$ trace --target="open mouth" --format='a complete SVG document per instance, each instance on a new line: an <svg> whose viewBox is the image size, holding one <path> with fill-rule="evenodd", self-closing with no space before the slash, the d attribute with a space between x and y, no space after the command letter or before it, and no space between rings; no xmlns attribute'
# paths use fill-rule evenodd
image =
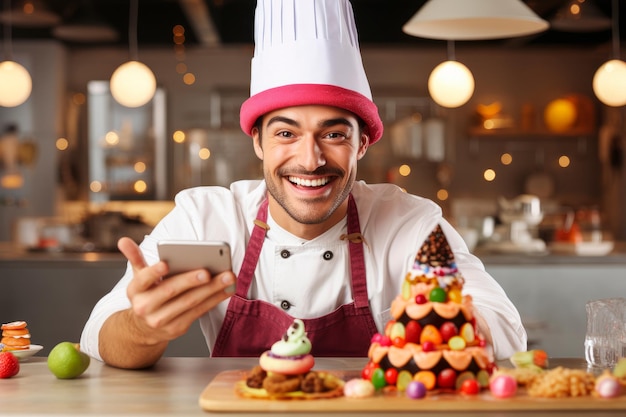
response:
<svg viewBox="0 0 626 417"><path fill-rule="evenodd" d="M312 188L321 187L325 185L330 182L330 178L326 177L313 179L309 179L301 178L293 176L289 176L288 179L291 183L301 187L308 187Z"/></svg>

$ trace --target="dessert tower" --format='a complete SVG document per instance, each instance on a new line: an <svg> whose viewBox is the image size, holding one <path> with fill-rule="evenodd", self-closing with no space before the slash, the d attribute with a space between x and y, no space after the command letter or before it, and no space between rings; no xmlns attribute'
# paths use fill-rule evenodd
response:
<svg viewBox="0 0 626 417"><path fill-rule="evenodd" d="M391 307L392 318L386 325L384 333L373 336L368 356L369 361L362 373L364 379L370 379L377 388L391 385L403 390L412 380L422 381L427 389L458 389L465 379L477 379L480 386L486 387L493 367L493 355L484 338L478 333L474 316L471 295L463 293L464 280L456 265L453 253L441 228L437 226L420 247L411 270L405 276L401 292L393 301Z"/></svg>

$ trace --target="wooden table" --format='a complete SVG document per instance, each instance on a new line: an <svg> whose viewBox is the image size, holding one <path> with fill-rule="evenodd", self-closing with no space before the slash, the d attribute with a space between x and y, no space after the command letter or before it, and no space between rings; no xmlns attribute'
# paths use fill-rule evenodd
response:
<svg viewBox="0 0 626 417"><path fill-rule="evenodd" d="M214 377L223 371L248 369L257 363L257 359L225 358L164 358L154 367L148 370L134 371L115 369L94 360L85 375L73 380L58 380L49 371L44 357L33 357L21 363L20 373L15 377L8 379L0 379L0 416L25 415L125 415L129 416L146 415L201 416L215 414L206 412L199 406L200 395ZM566 411L547 411L515 412L515 416L531 415L535 417L584 415L603 416L622 416L626 414L626 408L588 412ZM320 358L316 364L316 369L333 369L345 371L359 371L363 366L366 360L353 358L346 359ZM507 414L503 412L474 412L468 402L468 409L464 411L437 412L436 416L502 416ZM572 360L552 361L571 367L584 367L584 360ZM324 416L363 416L363 411L353 412L324 413ZM419 412L419 401L411 413L393 413L393 415L429 415ZM229 416L254 415L249 413L228 413ZM321 415L309 412L300 415Z"/></svg>

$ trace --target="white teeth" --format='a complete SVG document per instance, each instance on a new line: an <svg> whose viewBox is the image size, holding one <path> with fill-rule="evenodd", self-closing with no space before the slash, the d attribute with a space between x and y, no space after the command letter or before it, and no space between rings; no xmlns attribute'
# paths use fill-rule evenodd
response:
<svg viewBox="0 0 626 417"><path fill-rule="evenodd" d="M322 186L328 183L329 182L328 178L321 178L312 180L308 179L304 179L296 177L289 177L289 181L295 184L300 186L311 187L317 187Z"/></svg>

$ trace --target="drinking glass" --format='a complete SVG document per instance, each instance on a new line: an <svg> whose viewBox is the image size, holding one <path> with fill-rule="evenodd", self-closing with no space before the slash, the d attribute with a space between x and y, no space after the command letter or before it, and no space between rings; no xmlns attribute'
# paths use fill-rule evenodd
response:
<svg viewBox="0 0 626 417"><path fill-rule="evenodd" d="M604 299L591 300L586 303L587 321L587 327L584 345L585 345L585 356L589 367L596 368L612 368L621 357L626 357L626 298L608 298Z"/></svg>

